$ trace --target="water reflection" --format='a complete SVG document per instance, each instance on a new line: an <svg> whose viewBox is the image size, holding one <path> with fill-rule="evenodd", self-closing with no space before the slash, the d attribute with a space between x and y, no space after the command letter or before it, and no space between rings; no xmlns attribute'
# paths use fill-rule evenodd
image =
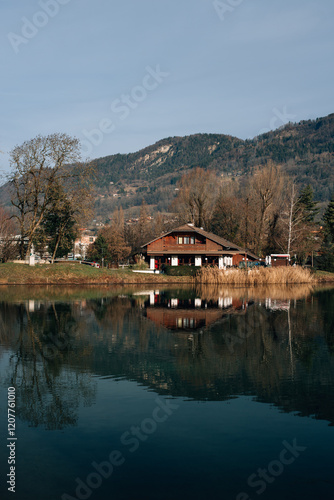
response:
<svg viewBox="0 0 334 500"><path fill-rule="evenodd" d="M41 425L50 430L61 429L68 426L76 425L78 417L77 412L80 401L84 401L89 406L95 399L95 383L88 373L75 371L71 365L71 358L76 348L75 344L81 333L82 327L75 312L76 304L60 304L30 300L18 304L0 303L1 346L9 352L7 369L4 382L6 386L14 386L16 390L16 413L23 420L28 421L31 426Z"/></svg>
<svg viewBox="0 0 334 500"><path fill-rule="evenodd" d="M140 295L147 297L144 303L145 313L146 317L157 325L161 325L170 330L188 332L200 330L202 334L204 329L215 323L227 314L236 313L245 313L247 308L254 301L249 301L239 295L236 298L228 295L208 299L198 290L187 291L165 290L153 290L146 292L139 292Z"/></svg>
<svg viewBox="0 0 334 500"><path fill-rule="evenodd" d="M1 347L9 354L8 370L3 385L16 385L19 404L17 411L20 417L35 426L42 425L48 429L58 429L77 424L79 404L92 405L95 399L96 384L92 375L133 380L160 394L185 397L197 400L226 400L239 395L253 395L257 400L276 405L285 411L314 416L334 423L333 386L334 291L315 291L308 285L299 287L243 289L171 287L159 290L131 289L90 289L73 296L66 290L66 301L59 292L51 291L52 297L19 300L17 296L0 304Z"/></svg>

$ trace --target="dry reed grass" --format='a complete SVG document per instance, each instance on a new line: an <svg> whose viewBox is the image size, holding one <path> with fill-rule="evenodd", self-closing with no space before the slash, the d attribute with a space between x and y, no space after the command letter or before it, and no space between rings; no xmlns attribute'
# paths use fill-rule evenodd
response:
<svg viewBox="0 0 334 500"><path fill-rule="evenodd" d="M247 298L247 300L264 300L269 297L273 300L294 300L307 299L315 289L314 284L308 283L310 284L290 284L288 285L282 284L260 285L252 287L244 285L240 286L221 284L223 285L201 284L197 284L196 289L197 296L204 300L217 300L217 298L225 298L229 297L233 299L243 298Z"/></svg>
<svg viewBox="0 0 334 500"><path fill-rule="evenodd" d="M217 267L204 267L200 269L196 276L196 282L200 283L215 284L251 285L288 284L315 283L316 281L309 270L298 266L292 267L263 268L246 270L237 269L221 270Z"/></svg>

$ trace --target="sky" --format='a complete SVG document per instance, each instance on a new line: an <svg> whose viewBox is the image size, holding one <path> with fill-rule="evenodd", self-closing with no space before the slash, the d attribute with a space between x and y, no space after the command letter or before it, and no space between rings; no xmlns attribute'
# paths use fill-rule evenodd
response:
<svg viewBox="0 0 334 500"><path fill-rule="evenodd" d="M196 133L223 133L246 139L291 122L325 116L333 112L334 0L47 0L0 0L1 66L0 169L4 173L9 171L9 153L12 148L36 136L62 132L80 139L83 159L137 151L166 137L190 135Z"/></svg>

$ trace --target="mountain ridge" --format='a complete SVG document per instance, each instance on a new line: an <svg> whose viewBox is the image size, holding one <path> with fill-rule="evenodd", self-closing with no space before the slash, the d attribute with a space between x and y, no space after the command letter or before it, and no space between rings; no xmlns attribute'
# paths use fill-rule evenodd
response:
<svg viewBox="0 0 334 500"><path fill-rule="evenodd" d="M176 183L184 173L195 167L199 167L214 171L219 175L233 178L251 175L255 167L264 165L269 161L282 165L283 170L293 177L300 189L311 183L316 200L323 203L329 201L334 189L334 112L327 116L311 120L303 120L297 123L289 123L277 129L260 135L252 139L245 140L226 134L209 134L201 133L184 136L167 137L134 153L110 155L93 160L95 175L93 182L96 197L95 208L97 218L107 218L116 207L120 206L132 213L136 212L143 200L152 207L152 211L167 211L175 195ZM0 202L8 204L8 185L0 187Z"/></svg>
<svg viewBox="0 0 334 500"><path fill-rule="evenodd" d="M325 117L288 124L254 138L244 140L230 135L220 134L195 134L187 136L177 136L164 138L149 146L134 153L108 156L94 161L98 178L96 185L98 195L107 198L121 196L118 202L111 203L106 200L98 200L97 205L103 210L121 204L124 208L139 205L143 198L150 205L156 205L158 210L164 210L172 200L177 180L187 171L198 166L213 171L222 176L238 177L251 174L256 166L266 164L269 160L282 165L283 170L294 177L298 186L303 187L309 183L313 186L316 201L326 202L330 199L334 185L334 113Z"/></svg>

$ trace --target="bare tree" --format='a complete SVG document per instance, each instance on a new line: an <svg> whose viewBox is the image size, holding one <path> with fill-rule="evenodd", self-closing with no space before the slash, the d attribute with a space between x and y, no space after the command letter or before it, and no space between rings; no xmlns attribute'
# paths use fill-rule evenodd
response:
<svg viewBox="0 0 334 500"><path fill-rule="evenodd" d="M119 224L119 220L115 216L115 219L110 226L107 226L102 229L100 234L102 235L106 243L107 247L107 259L114 263L118 266L120 261L121 261L128 257L131 251L131 247L127 246L124 236L124 225L123 227Z"/></svg>
<svg viewBox="0 0 334 500"><path fill-rule="evenodd" d="M298 239L298 235L302 232L303 228L303 224L305 216L301 207L298 203L298 194L294 183L292 183L290 192L288 196L287 209L283 213L282 220L285 227L286 238L285 249L286 253L290 254L292 247L297 239Z"/></svg>
<svg viewBox="0 0 334 500"><path fill-rule="evenodd" d="M141 251L141 246L145 244L148 241L153 238L153 227L149 213L147 204L143 201L140 208L140 212L139 216L138 223L126 227L126 239L131 246L133 254L137 252L140 253Z"/></svg>
<svg viewBox="0 0 334 500"><path fill-rule="evenodd" d="M9 177L12 187L12 203L18 212L14 215L18 221L21 234L20 254L22 258L29 255L34 234L41 224L46 210L51 203L52 186L57 182L73 176L69 164L77 163L80 159L79 143L78 139L62 134L57 133L45 137L39 136L16 147L10 152L10 162L13 172ZM27 243L26 251L24 249L24 243L26 239Z"/></svg>
<svg viewBox="0 0 334 500"><path fill-rule="evenodd" d="M211 231L218 235L241 245L247 246L248 237L247 236L247 204L243 196L238 196L231 186L226 186L228 187L222 190L216 203L210 225Z"/></svg>
<svg viewBox="0 0 334 500"><path fill-rule="evenodd" d="M211 219L215 203L219 193L219 183L216 175L198 167L183 175L178 184L179 191L173 206L178 214L180 220L184 222L190 222L199 227L207 227Z"/></svg>
<svg viewBox="0 0 334 500"><path fill-rule="evenodd" d="M15 225L10 215L4 208L0 207L0 261L6 262L6 261L16 257L17 250L17 243L15 239Z"/></svg>
<svg viewBox="0 0 334 500"><path fill-rule="evenodd" d="M263 249L265 240L268 234L270 217L275 209L282 203L282 194L284 191L284 177L281 171L280 167L271 162L262 169L258 168L255 172L249 184L249 206L250 222L252 222L250 229L253 234L253 244L255 253L260 255Z"/></svg>
<svg viewBox="0 0 334 500"><path fill-rule="evenodd" d="M285 208L282 210L281 219L282 232L281 245L282 250L289 254L294 253L298 255L301 261L305 260L309 254L318 249L320 242L317 236L317 227L310 217L309 212L301 202L300 204L300 196L294 183L293 182L287 192L285 204Z"/></svg>
<svg viewBox="0 0 334 500"><path fill-rule="evenodd" d="M117 208L119 209L114 210L112 220L112 227L116 229L120 234L120 235L124 237L125 224L124 217L124 212L122 207Z"/></svg>

